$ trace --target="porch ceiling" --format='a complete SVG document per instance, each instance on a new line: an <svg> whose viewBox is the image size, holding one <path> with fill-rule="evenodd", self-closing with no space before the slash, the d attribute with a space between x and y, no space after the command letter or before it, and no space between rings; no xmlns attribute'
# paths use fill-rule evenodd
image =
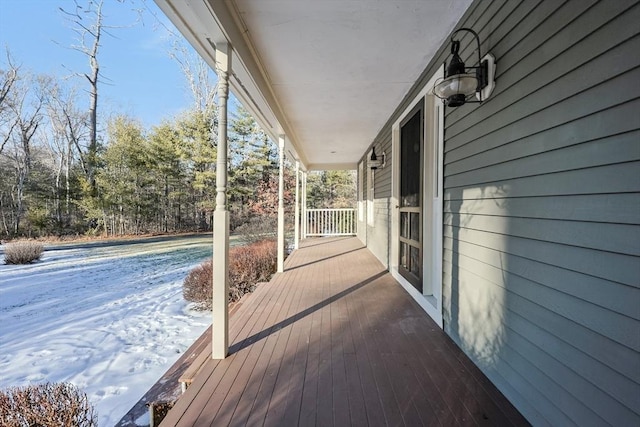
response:
<svg viewBox="0 0 640 427"><path fill-rule="evenodd" d="M215 63L215 44L229 42L233 48L231 85L233 92L254 115L272 138L284 132L289 156L300 160L306 169L352 169L466 10L472 0L159 0L155 1L210 65Z"/></svg>

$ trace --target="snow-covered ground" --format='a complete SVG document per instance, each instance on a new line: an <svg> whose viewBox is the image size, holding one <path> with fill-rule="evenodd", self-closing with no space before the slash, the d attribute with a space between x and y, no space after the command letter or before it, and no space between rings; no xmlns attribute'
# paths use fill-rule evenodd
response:
<svg viewBox="0 0 640 427"><path fill-rule="evenodd" d="M40 262L25 266L4 265L4 257L0 251L0 388L44 382L70 381L86 392L98 412L99 426L113 426L210 324L210 314L190 311L182 296L182 281L190 269L211 255L211 235L149 239L131 242L76 244L48 246Z"/></svg>

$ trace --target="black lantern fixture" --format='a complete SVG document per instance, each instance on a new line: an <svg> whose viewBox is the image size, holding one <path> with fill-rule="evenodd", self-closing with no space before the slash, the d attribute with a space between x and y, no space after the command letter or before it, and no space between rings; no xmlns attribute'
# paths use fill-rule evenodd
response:
<svg viewBox="0 0 640 427"><path fill-rule="evenodd" d="M495 83L494 79L495 73L495 58L490 54L481 57L480 42L477 33L470 29L466 28L460 28L453 33L451 37L451 53L452 57L446 69L445 78L436 84L433 89L434 95L442 99L449 107L457 107L469 102L481 102L487 99L493 90ZM477 52L478 58L477 65L470 67L466 67L459 55L460 45L460 41L453 38L461 31L470 32L475 38L477 45ZM473 100L474 94L477 100Z"/></svg>
<svg viewBox="0 0 640 427"><path fill-rule="evenodd" d="M376 170L379 168L384 168L385 164L385 156L384 150L381 155L380 158L376 155L375 151L375 147L373 147L371 156L370 157L368 163L368 167L372 170Z"/></svg>

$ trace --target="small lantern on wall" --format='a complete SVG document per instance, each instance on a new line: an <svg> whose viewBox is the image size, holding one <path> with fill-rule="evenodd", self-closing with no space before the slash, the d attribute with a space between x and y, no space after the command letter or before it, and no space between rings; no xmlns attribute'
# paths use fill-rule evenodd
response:
<svg viewBox="0 0 640 427"><path fill-rule="evenodd" d="M446 69L445 78L436 84L433 89L433 94L444 101L448 107L457 107L469 102L481 102L485 100L489 97L495 86L495 73L496 65L494 56L490 54L481 57L480 42L478 35L473 30L466 28L462 28L455 31L451 37L451 53L452 57ZM470 32L476 40L478 61L476 66L466 67L459 55L460 41L453 38L461 31ZM474 95L477 100L474 100Z"/></svg>
<svg viewBox="0 0 640 427"><path fill-rule="evenodd" d="M371 170L375 170L379 169L384 168L385 164L385 159L386 157L384 152L384 150L380 156L377 156L375 151L375 147L373 147L371 156L370 157L368 161L368 166Z"/></svg>

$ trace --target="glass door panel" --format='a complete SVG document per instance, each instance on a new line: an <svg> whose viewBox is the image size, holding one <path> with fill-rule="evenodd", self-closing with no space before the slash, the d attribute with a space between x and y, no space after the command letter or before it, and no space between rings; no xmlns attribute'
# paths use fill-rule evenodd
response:
<svg viewBox="0 0 640 427"><path fill-rule="evenodd" d="M399 271L416 289L422 293L422 193L423 169L423 115L422 102L420 102L400 125L400 194L399 215L400 219L399 246Z"/></svg>

